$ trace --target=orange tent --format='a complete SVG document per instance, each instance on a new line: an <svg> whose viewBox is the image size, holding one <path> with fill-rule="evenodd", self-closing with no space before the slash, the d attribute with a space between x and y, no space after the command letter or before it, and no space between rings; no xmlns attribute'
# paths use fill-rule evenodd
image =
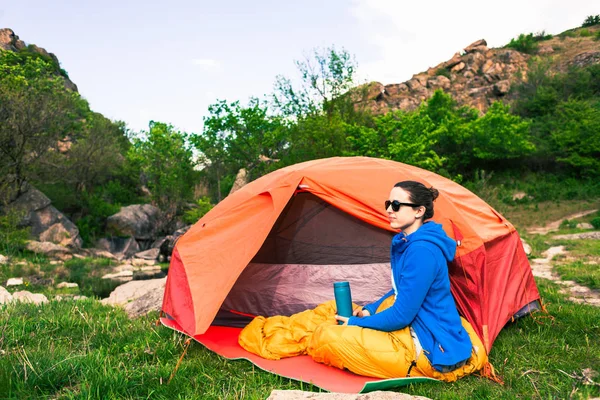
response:
<svg viewBox="0 0 600 400"><path fill-rule="evenodd" d="M406 180L415 180L438 189L440 194L436 201L434 218L458 244L456 258L450 266L451 287L459 312L472 324L488 351L501 329L515 314L540 297L518 234L513 226L489 205L459 184L423 169L393 161L362 157L315 160L283 168L260 178L227 197L201 219L178 241L172 256L162 308L172 326L193 337L201 337L214 322L225 326L237 316L280 313L283 302L291 311L311 306L322 299L316 293L322 291L324 278L328 292L324 294L332 299L332 279L351 280L352 291L363 301L373 300L390 289L389 266L389 246L393 234L383 204L395 182ZM367 275L355 275L364 266ZM329 271L323 278L318 276L321 270ZM381 264L388 270L381 276ZM301 293L306 286L308 293Z"/></svg>

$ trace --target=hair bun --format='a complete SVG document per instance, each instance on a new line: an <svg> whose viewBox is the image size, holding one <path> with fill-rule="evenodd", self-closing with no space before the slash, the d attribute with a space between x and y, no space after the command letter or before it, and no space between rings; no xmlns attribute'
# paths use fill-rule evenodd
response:
<svg viewBox="0 0 600 400"><path fill-rule="evenodd" d="M432 196L432 201L436 200L437 199L439 195L439 191L436 189L432 187L431 187L427 190L429 190Z"/></svg>

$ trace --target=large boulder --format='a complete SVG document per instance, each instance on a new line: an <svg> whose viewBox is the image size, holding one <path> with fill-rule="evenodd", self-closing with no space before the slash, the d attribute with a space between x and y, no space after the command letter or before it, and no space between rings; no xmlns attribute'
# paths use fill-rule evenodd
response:
<svg viewBox="0 0 600 400"><path fill-rule="evenodd" d="M132 237L138 240L154 240L159 229L160 218L161 214L158 208L149 204L133 205L122 207L118 213L108 217L106 231L110 234L121 237Z"/></svg>
<svg viewBox="0 0 600 400"><path fill-rule="evenodd" d="M20 223L21 226L30 226L32 236L42 242L47 242L75 248L81 248L82 242L77 226L59 211L51 205L51 200L40 191L28 184L25 184L23 192L12 202L6 207L10 211L20 213L23 217Z"/></svg>
<svg viewBox="0 0 600 400"><path fill-rule="evenodd" d="M108 252L118 259L120 260L122 259L131 257L137 253L141 250L139 245L137 241L132 237L111 237L109 238L102 238L97 241L96 246L98 250Z"/></svg>
<svg viewBox="0 0 600 400"><path fill-rule="evenodd" d="M159 247L159 251L158 260L164 262L169 261L176 243L180 237L188 231L192 227L189 225L176 231L171 235L166 236L158 245Z"/></svg>
<svg viewBox="0 0 600 400"><path fill-rule="evenodd" d="M52 258L57 258L63 260L67 260L72 258L72 254L68 248L52 243L48 242L28 241L26 245L26 249L33 252L37 254L42 254Z"/></svg>
<svg viewBox="0 0 600 400"><path fill-rule="evenodd" d="M138 316L154 310L159 310L162 304L163 296L167 278L139 281L132 281L117 287L108 297L100 301L104 304L124 307L126 312L132 317Z"/></svg>

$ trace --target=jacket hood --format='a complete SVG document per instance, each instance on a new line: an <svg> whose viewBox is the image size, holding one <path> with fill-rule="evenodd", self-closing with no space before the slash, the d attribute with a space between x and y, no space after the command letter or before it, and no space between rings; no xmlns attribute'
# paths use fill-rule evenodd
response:
<svg viewBox="0 0 600 400"><path fill-rule="evenodd" d="M392 243L396 251L402 252L407 248L410 243L421 241L425 241L436 245L442 252L447 262L453 261L456 250L456 242L447 235L440 224L431 221L425 223L415 232L407 236L402 232L393 237Z"/></svg>

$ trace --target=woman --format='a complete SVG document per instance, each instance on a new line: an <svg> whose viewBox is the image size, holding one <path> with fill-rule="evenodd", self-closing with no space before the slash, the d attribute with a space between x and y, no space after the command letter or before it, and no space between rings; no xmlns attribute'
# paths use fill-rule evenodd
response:
<svg viewBox="0 0 600 400"><path fill-rule="evenodd" d="M402 181L394 186L385 205L392 228L402 230L393 238L391 248L392 290L377 301L364 307L356 307L351 318L336 315L336 319L344 322L346 331L354 327L366 328L380 332L367 334L379 337L369 340L376 348L373 353L369 343L365 343L366 334L356 331L344 332L344 327L323 326L315 332L308 352L317 361L349 369L361 374L382 377L409 376L411 368L418 365L419 356L423 355L437 373L448 373L462 367L472 355L472 342L462 323L451 294L447 263L453 260L456 249L456 242L448 237L440 224L425 221L434 216L433 202L438 196L438 191L415 181ZM423 370L418 375L437 375ZM405 369L398 364L407 364Z"/></svg>
<svg viewBox="0 0 600 400"><path fill-rule="evenodd" d="M447 263L453 260L457 244L446 235L440 224L425 221L434 216L433 202L438 196L438 191L415 181L402 181L394 186L385 205L392 228L402 230L392 239L391 254L392 290L377 301L364 307L356 306L352 318L335 315L335 303L331 301L292 316L257 317L240 333L239 342L244 349L272 360L308 353L315 361L363 375L382 378L394 378L410 376L422 376L451 381L478 370L487 362L487 356L481 342L468 322L459 316L451 293ZM345 323L338 326L336 319Z"/></svg>

